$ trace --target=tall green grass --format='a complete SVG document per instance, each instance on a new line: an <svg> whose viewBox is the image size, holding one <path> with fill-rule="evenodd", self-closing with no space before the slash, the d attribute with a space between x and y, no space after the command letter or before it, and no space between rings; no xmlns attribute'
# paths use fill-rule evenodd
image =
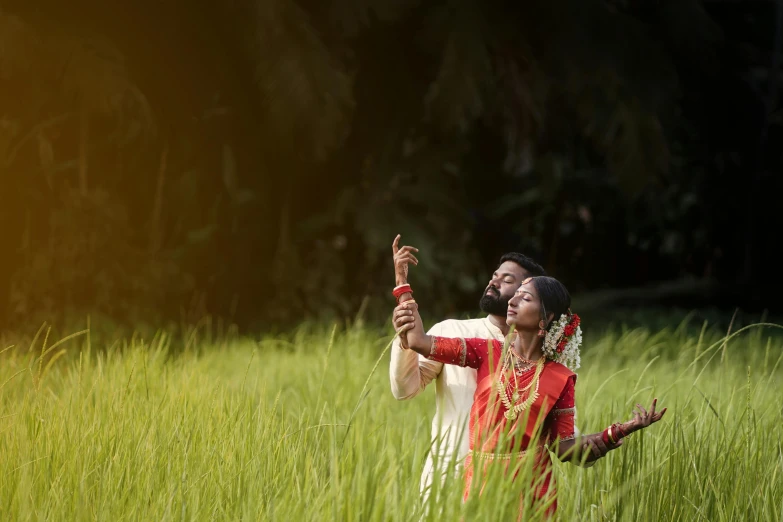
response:
<svg viewBox="0 0 783 522"><path fill-rule="evenodd" d="M395 401L388 388L388 341L364 329L320 330L310 328L280 339L188 340L181 351L163 334L147 340L136 338L109 347L92 346L86 332L55 345L44 331L26 346L15 346L0 354L0 517L4 520L348 520L513 520L523 480L510 485L496 479L479 499L463 504L461 478L448 478L426 511L419 501L419 477L430 443L430 422L434 407L433 389L406 403ZM577 385L578 427L584 432L599 431L613 421L627 420L636 401L647 405L654 396L670 410L662 422L635 436L590 469L555 463L561 520L650 520L759 521L783 519L783 452L780 441L783 423L783 342L773 336L774 327L748 329L731 337L706 327L697 334L682 325L674 330L616 329L586 340Z"/></svg>

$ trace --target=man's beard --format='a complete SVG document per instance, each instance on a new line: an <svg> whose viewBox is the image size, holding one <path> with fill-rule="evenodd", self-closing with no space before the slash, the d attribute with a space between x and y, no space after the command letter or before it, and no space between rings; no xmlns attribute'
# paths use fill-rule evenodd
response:
<svg viewBox="0 0 783 522"><path fill-rule="evenodd" d="M485 293L490 289L488 288L482 297L479 304L481 310L486 313L498 316L505 316L507 313L509 298L504 298L499 292Z"/></svg>

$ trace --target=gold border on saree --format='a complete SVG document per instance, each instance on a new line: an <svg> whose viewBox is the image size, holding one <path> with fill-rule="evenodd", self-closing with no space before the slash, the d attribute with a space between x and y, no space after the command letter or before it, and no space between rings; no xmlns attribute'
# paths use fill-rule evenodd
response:
<svg viewBox="0 0 783 522"><path fill-rule="evenodd" d="M484 460L511 460L523 457L532 452L529 449L524 451L507 453L494 453L472 451L472 457Z"/></svg>

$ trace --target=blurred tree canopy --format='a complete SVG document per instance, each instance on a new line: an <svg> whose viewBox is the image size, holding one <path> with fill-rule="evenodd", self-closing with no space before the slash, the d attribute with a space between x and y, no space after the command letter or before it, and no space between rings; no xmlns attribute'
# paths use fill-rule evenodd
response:
<svg viewBox="0 0 783 522"><path fill-rule="evenodd" d="M695 0L529 0L524 2L383 0L234 0L185 4L76 0L70 3L9 1L0 8L0 223L5 252L0 258L0 324L96 312L131 322L217 314L247 325L282 323L308 317L347 316L375 302L387 311L391 283L390 243L396 233L422 250L413 280L439 315L472 309L499 255L512 249L532 255L576 292L691 277L722 282L731 305L770 306L778 296L772 247L778 228L783 110L780 103L782 11L774 2L699 2Z"/></svg>

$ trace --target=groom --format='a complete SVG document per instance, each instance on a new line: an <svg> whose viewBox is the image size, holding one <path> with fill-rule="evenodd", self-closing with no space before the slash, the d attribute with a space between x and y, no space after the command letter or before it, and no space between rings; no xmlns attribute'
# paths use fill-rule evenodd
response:
<svg viewBox="0 0 783 522"><path fill-rule="evenodd" d="M450 462L461 463L469 452L468 420L476 385L476 369L444 364L426 359L412 350L403 349L399 335L394 339L391 350L390 377L392 393L399 401L413 398L435 379L436 386L436 411L432 423L432 447L425 464L420 483L420 489L425 502L435 474L441 475ZM502 256L499 263L482 295L479 306L487 316L479 319L459 320L445 320L434 325L426 334L449 337L496 339L503 342L510 328L505 323L508 303L523 280L529 277L546 275L545 270L537 263L523 254L511 252ZM398 248L399 234L393 244L396 285L406 284L408 264L418 264L414 254L419 250L409 246ZM602 456L618 446L607 448L599 434L583 436L583 443L589 445L596 456ZM395 331L413 320L412 312L398 307L394 309L393 320ZM434 469L437 461L439 470Z"/></svg>

